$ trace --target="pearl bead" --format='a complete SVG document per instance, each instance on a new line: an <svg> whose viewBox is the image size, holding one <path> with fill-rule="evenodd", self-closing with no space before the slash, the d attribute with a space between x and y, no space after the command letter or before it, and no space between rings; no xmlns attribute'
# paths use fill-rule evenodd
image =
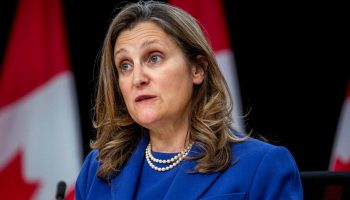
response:
<svg viewBox="0 0 350 200"><path fill-rule="evenodd" d="M151 145L150 142L146 148L145 153L146 160L150 167L155 170L161 172L162 172L170 170L179 164L188 154L193 144L192 142L187 148L184 149L184 150L173 157L169 159L165 160L154 158L151 152ZM156 163L165 164L171 164L169 165L164 167L160 167L156 166L152 163L152 161Z"/></svg>

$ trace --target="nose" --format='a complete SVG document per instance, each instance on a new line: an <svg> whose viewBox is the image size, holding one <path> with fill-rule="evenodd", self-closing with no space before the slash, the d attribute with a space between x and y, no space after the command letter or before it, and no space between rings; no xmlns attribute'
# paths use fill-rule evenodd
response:
<svg viewBox="0 0 350 200"><path fill-rule="evenodd" d="M134 66L133 75L133 84L137 87L142 87L148 85L149 81L149 78L146 72L145 71L144 66L140 65L136 66Z"/></svg>

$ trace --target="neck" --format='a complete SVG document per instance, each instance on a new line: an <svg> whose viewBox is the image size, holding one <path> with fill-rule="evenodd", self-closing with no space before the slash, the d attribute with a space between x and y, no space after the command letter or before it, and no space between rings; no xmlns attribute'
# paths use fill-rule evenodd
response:
<svg viewBox="0 0 350 200"><path fill-rule="evenodd" d="M180 152L190 144L189 138L188 129L189 131L188 124L185 126L173 126L156 130L150 130L149 134L150 136L150 141L152 145L152 150L154 151L168 153Z"/></svg>
<svg viewBox="0 0 350 200"><path fill-rule="evenodd" d="M189 119L190 115L189 106L186 112L176 118L165 118L158 123L153 126L148 127L149 131L150 141L153 151L168 153L180 152L190 144L189 137L190 124Z"/></svg>

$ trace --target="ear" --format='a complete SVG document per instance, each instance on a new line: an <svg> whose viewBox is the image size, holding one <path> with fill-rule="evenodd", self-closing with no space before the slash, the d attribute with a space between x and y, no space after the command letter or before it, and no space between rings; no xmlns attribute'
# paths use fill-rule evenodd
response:
<svg viewBox="0 0 350 200"><path fill-rule="evenodd" d="M200 55L196 57L196 61L192 66L191 70L193 81L193 83L198 85L202 83L205 77L205 71L206 71L208 66L208 62L206 58L204 56Z"/></svg>

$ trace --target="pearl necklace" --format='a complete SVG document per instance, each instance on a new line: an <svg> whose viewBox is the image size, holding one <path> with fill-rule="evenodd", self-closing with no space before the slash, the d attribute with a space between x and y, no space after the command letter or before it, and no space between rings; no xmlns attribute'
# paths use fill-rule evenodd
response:
<svg viewBox="0 0 350 200"><path fill-rule="evenodd" d="M188 154L193 144L192 142L187 148L184 149L184 150L173 157L169 159L165 160L155 158L152 154L151 151L151 144L149 143L145 151L145 155L147 162L152 169L162 172L167 171L173 168L179 164ZM164 167L159 167L153 164L152 162L163 164L170 164Z"/></svg>

